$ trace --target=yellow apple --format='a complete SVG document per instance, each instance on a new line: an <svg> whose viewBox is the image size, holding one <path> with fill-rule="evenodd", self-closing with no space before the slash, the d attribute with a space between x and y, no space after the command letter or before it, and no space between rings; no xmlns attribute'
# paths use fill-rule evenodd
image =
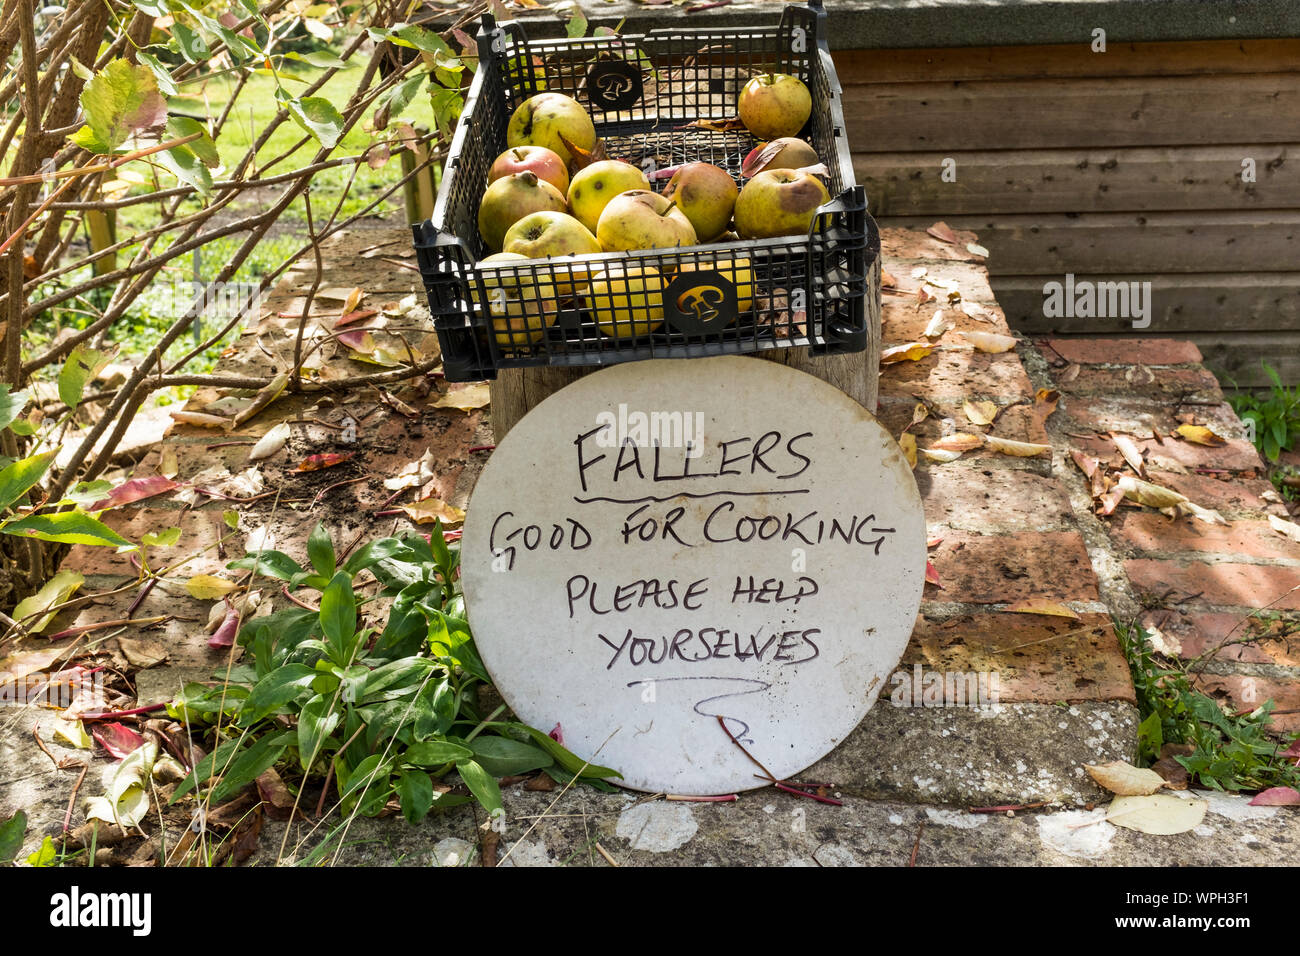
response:
<svg viewBox="0 0 1300 956"><path fill-rule="evenodd" d="M805 84L795 76L778 73L766 73L751 78L742 89L738 103L739 117L751 134L763 141L797 135L811 115L811 96Z"/></svg>
<svg viewBox="0 0 1300 956"><path fill-rule="evenodd" d="M714 271L733 283L736 291L736 308L738 314L744 314L749 310L754 294L754 283L750 258L741 257L733 259L720 258L714 262L703 261L682 263L678 269L678 274L705 271ZM688 298L689 292L681 296L676 304L680 311L689 311L688 305L682 301Z"/></svg>
<svg viewBox="0 0 1300 956"><path fill-rule="evenodd" d="M480 235L491 250L501 251L506 232L515 222L534 212L545 210L562 212L568 209L563 194L549 182L541 179L533 171L525 171L502 177L489 184L480 203L477 221Z"/></svg>
<svg viewBox="0 0 1300 956"><path fill-rule="evenodd" d="M621 339L631 339L646 335L658 328L663 322L663 295L664 281L659 271L648 265L613 263L593 273L590 288L583 298L601 332L608 336Z"/></svg>
<svg viewBox="0 0 1300 956"><path fill-rule="evenodd" d="M730 223L738 189L730 174L716 165L702 162L692 162L680 166L672 176L663 194L665 198L675 202L690 221L700 242L709 242L724 232Z"/></svg>
<svg viewBox="0 0 1300 956"><path fill-rule="evenodd" d="M507 146L512 147L530 145L544 146L559 155L566 165L571 164L574 156L563 140L586 151L593 149L597 139L593 121L577 101L561 93L547 92L534 95L519 106L512 115L507 128Z"/></svg>
<svg viewBox="0 0 1300 956"><path fill-rule="evenodd" d="M796 137L782 137L754 148L746 157L741 166L741 175L748 178L767 169L797 169L818 164L821 160L812 146L803 140Z"/></svg>
<svg viewBox="0 0 1300 956"><path fill-rule="evenodd" d="M608 202L599 219L596 235L600 245L606 251L618 251L676 247L696 245L697 241L694 229L686 215L672 203L659 194L645 190L632 190L620 194Z"/></svg>
<svg viewBox="0 0 1300 956"><path fill-rule="evenodd" d="M557 316L556 291L548 277L540 273L535 279L526 271L517 276L509 272L485 267L529 261L527 257L516 253L499 253L487 257L479 263L485 291L487 309L496 343L503 348L521 348L539 341ZM474 289L474 302L480 303L478 290Z"/></svg>
<svg viewBox="0 0 1300 956"><path fill-rule="evenodd" d="M650 183L641 169L628 163L616 160L602 160L591 164L577 172L573 177L567 193L568 202L573 215L594 234L597 229L600 216L605 207L615 196L630 190L650 190Z"/></svg>
<svg viewBox="0 0 1300 956"><path fill-rule="evenodd" d="M736 230L742 239L748 239L807 234L812 226L816 208L829 201L829 195L824 185L815 175L787 170L769 170L755 175L740 192L735 207Z"/></svg>
<svg viewBox="0 0 1300 956"><path fill-rule="evenodd" d="M532 259L576 255L596 254L602 251L595 237L574 217L561 212L543 211L527 216L517 222L506 232L503 251L516 253ZM589 277L589 267L585 265L555 265L552 270L556 292L561 297L571 295L586 287Z"/></svg>

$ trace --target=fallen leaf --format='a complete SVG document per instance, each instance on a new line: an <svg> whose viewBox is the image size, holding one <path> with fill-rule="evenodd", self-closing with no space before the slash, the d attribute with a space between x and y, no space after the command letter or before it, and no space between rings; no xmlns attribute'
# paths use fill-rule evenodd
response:
<svg viewBox="0 0 1300 956"><path fill-rule="evenodd" d="M1268 517L1269 524L1274 531L1294 541L1300 543L1300 525L1291 522L1270 514Z"/></svg>
<svg viewBox="0 0 1300 956"><path fill-rule="evenodd" d="M943 437L932 443L928 450L950 452L954 451L960 453L983 446L986 437L980 434L964 432L957 432Z"/></svg>
<svg viewBox="0 0 1300 956"><path fill-rule="evenodd" d="M36 615L42 615L36 620L26 624L27 630L33 633L40 633L50 624L57 612L49 610L65 602L78 590L85 580L82 574L74 570L63 570L51 577L36 593L21 601L13 611L13 618L21 623Z"/></svg>
<svg viewBox="0 0 1300 956"><path fill-rule="evenodd" d="M1277 786L1265 790L1259 793L1249 802L1248 806L1300 806L1300 791L1295 788L1283 786Z"/></svg>
<svg viewBox="0 0 1300 956"><path fill-rule="evenodd" d="M929 407L923 402L918 402L914 407L911 421L905 430L906 432L916 425L924 421L929 415Z"/></svg>
<svg viewBox="0 0 1300 956"><path fill-rule="evenodd" d="M698 128L716 132L726 132L734 130L746 130L744 124L738 116L724 120L700 119L676 128L683 129Z"/></svg>
<svg viewBox="0 0 1300 956"><path fill-rule="evenodd" d="M311 472L337 466L351 459L354 453L322 453L309 456L298 464L293 470L297 472Z"/></svg>
<svg viewBox="0 0 1300 956"><path fill-rule="evenodd" d="M1165 780L1152 770L1133 766L1123 761L1114 760L1104 764L1096 765L1085 765L1085 770L1100 786L1119 796L1143 796L1152 794L1165 786Z"/></svg>
<svg viewBox="0 0 1300 956"><path fill-rule="evenodd" d="M898 280L890 273L888 271L882 270L881 279L882 288L897 288L898 284Z"/></svg>
<svg viewBox="0 0 1300 956"><path fill-rule="evenodd" d="M1149 384L1155 380L1155 375L1150 369L1143 365L1133 365L1125 373L1125 378L1130 384L1137 385L1142 385Z"/></svg>
<svg viewBox="0 0 1300 956"><path fill-rule="evenodd" d="M145 743L145 738L135 731L118 722L97 723L93 726L92 735L115 759L122 759Z"/></svg>
<svg viewBox="0 0 1300 956"><path fill-rule="evenodd" d="M1005 612L1056 616L1079 620L1079 615L1064 604L1033 600L1011 603L1005 608Z"/></svg>
<svg viewBox="0 0 1300 956"><path fill-rule="evenodd" d="M1182 424L1174 432L1189 442L1211 447L1216 447L1226 445L1227 441L1220 436L1207 426L1191 424Z"/></svg>
<svg viewBox="0 0 1300 956"><path fill-rule="evenodd" d="M927 560L925 572L925 583L931 584L943 590L943 586L940 581L937 571L931 561Z"/></svg>
<svg viewBox="0 0 1300 956"><path fill-rule="evenodd" d="M283 449L291 433L289 422L282 422L275 426L259 439L250 451L248 457L249 462L261 460L272 456Z"/></svg>
<svg viewBox="0 0 1300 956"><path fill-rule="evenodd" d="M973 344L978 351L988 353L1004 353L1015 347L1018 341L1015 337L996 333L959 331L959 334Z"/></svg>
<svg viewBox="0 0 1300 956"><path fill-rule="evenodd" d="M231 429L234 423L229 419L221 416L204 413L181 410L174 410L169 413L170 417L180 423L193 425L201 427Z"/></svg>
<svg viewBox="0 0 1300 956"><path fill-rule="evenodd" d="M20 680L28 675L43 671L67 655L67 648L52 648L48 647L35 650L17 652L0 660L0 683Z"/></svg>
<svg viewBox="0 0 1300 956"><path fill-rule="evenodd" d="M433 403L433 407L441 407L468 410L482 408L490 403L490 391L488 383L484 382L449 391Z"/></svg>
<svg viewBox="0 0 1300 956"><path fill-rule="evenodd" d="M107 497L90 505L87 510L94 511L107 510L159 495L175 489L178 484L173 480L161 475L157 475L131 479L111 491Z"/></svg>
<svg viewBox="0 0 1300 956"><path fill-rule="evenodd" d="M187 580L186 588L189 594L193 597L200 600L212 600L219 599L238 589L238 585L230 581L209 574L199 574Z"/></svg>
<svg viewBox="0 0 1300 956"><path fill-rule="evenodd" d="M573 143L561 133L558 135L563 144L569 151L571 158L569 165L570 170L574 173L596 162L605 160L607 156L605 143L603 139L598 139L592 149L589 151Z"/></svg>
<svg viewBox="0 0 1300 956"><path fill-rule="evenodd" d="M991 322L992 318L985 307L977 303L963 300L960 304L961 311L969 317L978 321L985 322Z"/></svg>
<svg viewBox="0 0 1300 956"><path fill-rule="evenodd" d="M917 463L917 446L915 436L906 431L899 437L898 442L908 463L911 468L915 468Z"/></svg>
<svg viewBox="0 0 1300 956"><path fill-rule="evenodd" d="M1146 472L1143 452L1130 436L1118 433L1111 432L1109 437L1131 468L1141 477L1145 477Z"/></svg>
<svg viewBox="0 0 1300 956"><path fill-rule="evenodd" d="M161 644L147 640L140 640L118 637L117 642L122 653L130 666L137 669L147 669L167 659L167 653Z"/></svg>
<svg viewBox="0 0 1300 956"><path fill-rule="evenodd" d="M1125 490L1117 486L1098 496L1098 504L1099 502L1098 514L1102 516L1111 515L1126 496Z"/></svg>
<svg viewBox="0 0 1300 956"><path fill-rule="evenodd" d="M1115 825L1145 833L1157 835L1170 835L1185 832L1194 828L1203 821L1209 802L1199 799L1185 799L1169 794L1153 794L1144 796L1118 796L1111 804L1106 813L1106 820Z"/></svg>
<svg viewBox="0 0 1300 956"><path fill-rule="evenodd" d="M71 746L80 749L93 749L94 742L87 732L79 719L68 720L56 719L53 723L53 739L62 740Z"/></svg>
<svg viewBox="0 0 1300 956"><path fill-rule="evenodd" d="M933 301L934 297L928 293L924 286L919 286L916 290L916 295L918 302L918 306L927 302Z"/></svg>
<svg viewBox="0 0 1300 956"><path fill-rule="evenodd" d="M972 242L966 244L965 248L973 254L984 258L988 258L990 254L986 248L977 243Z"/></svg>
<svg viewBox="0 0 1300 956"><path fill-rule="evenodd" d="M394 476L383 481L384 489L391 491L396 491L425 484L435 476L436 463L432 450L427 450L422 457L408 463Z"/></svg>
<svg viewBox="0 0 1300 956"><path fill-rule="evenodd" d="M1044 426L1047 419L1056 411L1060 397L1060 392L1052 389L1041 388L1036 390L1034 404L1032 408L1033 416L1040 426Z"/></svg>
<svg viewBox="0 0 1300 956"><path fill-rule="evenodd" d="M1173 790L1187 790L1190 783L1190 776L1186 768L1173 757L1163 757L1152 764L1151 768L1164 779L1167 787Z"/></svg>
<svg viewBox="0 0 1300 956"><path fill-rule="evenodd" d="M986 445L996 452L1017 457L1032 457L1043 454L1050 453L1050 445L1037 443L1029 443L1006 439L991 434L985 436Z"/></svg>
<svg viewBox="0 0 1300 956"><path fill-rule="evenodd" d="M232 646L240 628L241 613L238 607L227 596L225 600L226 610L221 624L212 634L207 642L209 647L215 649L226 648Z"/></svg>
<svg viewBox="0 0 1300 956"><path fill-rule="evenodd" d="M941 536L927 538L926 546L928 549L935 547L942 543L942 541L945 539Z"/></svg>
<svg viewBox="0 0 1300 956"><path fill-rule="evenodd" d="M119 763L106 768L105 779L106 793L99 797L93 797L86 801L86 820L98 820L119 826L125 830L139 825L150 809L150 800L146 786L158 754L158 744L150 739L129 754Z"/></svg>
<svg viewBox="0 0 1300 956"><path fill-rule="evenodd" d="M449 504L436 497L429 497L408 505L402 506L402 510L418 524L432 523L436 520L441 520L444 527L457 526L463 522L465 515L464 511Z"/></svg>
<svg viewBox="0 0 1300 956"><path fill-rule="evenodd" d="M927 228L926 232L932 236L944 242L952 244L957 244L959 240L955 232L943 221L939 221Z"/></svg>
<svg viewBox="0 0 1300 956"><path fill-rule="evenodd" d="M982 426L991 425L998 412L998 407L993 401L985 401L973 402L966 400L963 405L963 409L967 417L973 424Z"/></svg>
<svg viewBox="0 0 1300 956"><path fill-rule="evenodd" d="M1122 475L1117 483L1116 487L1123 491L1125 496L1143 505L1159 509L1177 506L1189 501L1184 495L1170 489L1127 475Z"/></svg>
<svg viewBox="0 0 1300 956"><path fill-rule="evenodd" d="M912 269L910 274L912 278L920 279L926 275L928 271L927 266L917 266Z"/></svg>
<svg viewBox="0 0 1300 956"><path fill-rule="evenodd" d="M915 361L925 358L933 352L933 346L928 343L913 342L887 348L881 352L880 365L886 365L904 361Z"/></svg>
<svg viewBox="0 0 1300 956"><path fill-rule="evenodd" d="M235 415L233 420L236 427L250 420L277 399L287 386L290 376L288 372L281 372L274 377L269 384L257 392L250 404Z"/></svg>
<svg viewBox="0 0 1300 956"><path fill-rule="evenodd" d="M953 328L954 323L945 317L943 310L937 310L930 321L927 325L923 333L926 338L935 339L941 337L944 333Z"/></svg>
<svg viewBox="0 0 1300 956"><path fill-rule="evenodd" d="M290 792L275 769L271 768L256 778L256 784L259 796L264 804L269 807L268 814L272 819L289 820L296 802L294 795Z"/></svg>
<svg viewBox="0 0 1300 956"><path fill-rule="evenodd" d="M929 460L939 463L948 463L956 460L961 457L963 452L939 449L923 448L919 450Z"/></svg>
<svg viewBox="0 0 1300 956"><path fill-rule="evenodd" d="M1178 511L1188 513L1200 520L1209 523L1227 526L1228 523L1217 510L1205 508L1189 500L1178 506Z"/></svg>

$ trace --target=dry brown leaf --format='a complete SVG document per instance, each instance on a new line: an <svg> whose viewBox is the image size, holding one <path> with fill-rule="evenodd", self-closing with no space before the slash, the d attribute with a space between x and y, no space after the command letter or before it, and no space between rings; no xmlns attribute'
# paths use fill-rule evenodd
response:
<svg viewBox="0 0 1300 956"><path fill-rule="evenodd" d="M227 430L233 428L233 423L230 419L220 416L184 410L169 411L169 416L179 423L211 428L221 428Z"/></svg>
<svg viewBox="0 0 1300 956"><path fill-rule="evenodd" d="M918 402L914 407L912 418L910 423L905 431L924 421L929 416L929 410L927 405L923 402Z"/></svg>
<svg viewBox="0 0 1300 956"><path fill-rule="evenodd" d="M915 436L906 431L899 437L898 442L910 467L915 468L917 463L917 446Z"/></svg>
<svg viewBox="0 0 1300 956"><path fill-rule="evenodd" d="M167 659L168 653L161 643L144 639L132 639L118 636L117 642L126 660L133 668L144 669L151 667Z"/></svg>
<svg viewBox="0 0 1300 956"><path fill-rule="evenodd" d="M955 232L943 220L935 223L926 229L927 233L941 241L952 244L957 244L959 240Z"/></svg>
<svg viewBox="0 0 1300 956"><path fill-rule="evenodd" d="M959 432L944 436L932 443L929 450L965 452L982 446L985 441L985 435L965 432Z"/></svg>
<svg viewBox="0 0 1300 956"><path fill-rule="evenodd" d="M1182 424L1175 430L1175 434L1192 443L1212 447L1227 445L1227 441L1217 434L1207 426L1190 424Z"/></svg>
<svg viewBox="0 0 1300 956"><path fill-rule="evenodd" d="M158 473L164 477L175 480L179 472L178 457L176 447L170 444L162 445Z"/></svg>
<svg viewBox="0 0 1300 956"><path fill-rule="evenodd" d="M882 288L897 288L898 284L897 278L887 271L882 270L881 279Z"/></svg>
<svg viewBox="0 0 1300 956"><path fill-rule="evenodd" d="M1208 808L1208 801L1197 799L1185 799L1169 794L1152 794L1144 796L1118 796L1111 804L1107 811L1106 820L1114 825L1154 835L1171 835L1192 830L1202 822Z"/></svg>
<svg viewBox="0 0 1300 956"><path fill-rule="evenodd" d="M1072 382L1078 378L1082 367L1076 363L1070 363L1056 378L1057 382L1061 384L1067 384Z"/></svg>
<svg viewBox="0 0 1300 956"><path fill-rule="evenodd" d="M1127 435L1111 432L1110 437L1113 443L1133 470L1141 477L1145 477L1146 473L1143 452L1132 438Z"/></svg>
<svg viewBox="0 0 1300 956"><path fill-rule="evenodd" d="M927 559L925 573L925 582L943 589L939 576L932 562Z"/></svg>
<svg viewBox="0 0 1300 956"><path fill-rule="evenodd" d="M1050 445L1037 443L1030 443L1011 440L988 434L985 439L989 448L999 453L1017 457L1032 457L1050 452Z"/></svg>
<svg viewBox="0 0 1300 956"><path fill-rule="evenodd" d="M1291 522L1270 514L1267 518L1272 530L1300 544L1300 525Z"/></svg>
<svg viewBox="0 0 1300 956"><path fill-rule="evenodd" d="M1119 796L1143 796L1152 794L1165 786L1165 780L1153 770L1133 766L1123 761L1115 760L1099 765L1085 765L1085 770L1100 786Z"/></svg>
<svg viewBox="0 0 1300 956"><path fill-rule="evenodd" d="M1178 506L1189 500L1183 495L1170 489L1123 474L1115 486L1127 497L1149 507L1160 509Z"/></svg>
<svg viewBox="0 0 1300 956"><path fill-rule="evenodd" d="M933 352L933 346L928 343L913 342L887 348L882 351L880 361L881 366L904 361L915 361L925 358Z"/></svg>
<svg viewBox="0 0 1300 956"><path fill-rule="evenodd" d="M402 507L408 516L418 524L432 523L436 520L441 520L444 527L448 528L459 526L464 520L465 512L436 497L430 497Z"/></svg>
<svg viewBox="0 0 1300 956"><path fill-rule="evenodd" d="M433 403L434 407L452 408L464 411L482 408L490 403L490 394L489 385L484 382L449 391Z"/></svg>
<svg viewBox="0 0 1300 956"><path fill-rule="evenodd" d="M1124 491L1121 487L1116 486L1096 496L1099 505L1097 513L1102 516L1106 516L1112 514L1116 509L1120 503L1126 496Z"/></svg>
<svg viewBox="0 0 1300 956"><path fill-rule="evenodd" d="M983 401L973 402L967 399L962 407L967 417L973 424L983 426L992 424L998 413L998 407L993 401Z"/></svg>
<svg viewBox="0 0 1300 956"><path fill-rule="evenodd" d="M986 332L974 332L962 331L958 333L972 344L978 351L988 353L1004 353L1015 347L1018 340L1012 336Z"/></svg>
<svg viewBox="0 0 1300 956"><path fill-rule="evenodd" d="M1079 620L1079 615L1067 606L1057 603L1033 600L1011 603L1005 608L1006 612L1044 615L1064 617Z"/></svg>

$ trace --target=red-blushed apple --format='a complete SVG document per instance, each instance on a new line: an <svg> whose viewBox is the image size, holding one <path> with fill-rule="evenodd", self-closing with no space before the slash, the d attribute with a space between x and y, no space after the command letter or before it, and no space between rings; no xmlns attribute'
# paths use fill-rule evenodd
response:
<svg viewBox="0 0 1300 956"><path fill-rule="evenodd" d="M723 233L729 226L739 189L730 175L718 166L702 162L692 162L683 165L673 174L663 194L666 199L673 200L690 221L700 242L710 242Z"/></svg>
<svg viewBox="0 0 1300 956"><path fill-rule="evenodd" d="M525 171L533 171L540 179L550 183L563 194L567 193L570 182L568 172L563 159L552 150L542 146L525 145L508 149L499 155L490 167L488 179L490 183L504 176Z"/></svg>
<svg viewBox="0 0 1300 956"><path fill-rule="evenodd" d="M766 73L751 78L742 89L738 103L739 117L751 134L762 140L770 140L797 135L811 115L811 96L805 84L795 76L778 73Z"/></svg>
<svg viewBox="0 0 1300 956"><path fill-rule="evenodd" d="M527 216L515 223L506 233L503 251L517 253L533 259L575 255L597 254L603 250L595 237L575 218L565 213L550 211L542 211ZM551 268L557 294L562 297L571 295L585 288L589 280L589 266L581 265L557 264Z"/></svg>
<svg viewBox="0 0 1300 956"><path fill-rule="evenodd" d="M659 194L644 190L631 190L614 197L606 206L600 217L596 235L602 249L606 251L619 251L677 247L695 245L697 241L694 229L686 215L672 203Z"/></svg>
<svg viewBox="0 0 1300 956"><path fill-rule="evenodd" d="M736 230L742 239L748 239L807 234L812 226L816 208L830 201L828 191L817 177L809 173L797 173L792 170L767 170L753 177L740 192L735 207Z"/></svg>
<svg viewBox="0 0 1300 956"><path fill-rule="evenodd" d="M648 265L612 263L592 273L590 290L582 297L602 333L615 338L631 339L648 334L660 326L663 320L663 290L665 283L659 271Z"/></svg>
<svg viewBox="0 0 1300 956"><path fill-rule="evenodd" d="M572 214L592 232L596 231L601 213L610 200L624 192L632 190L650 190L650 184L645 174L640 168L619 160L601 160L593 163L575 173L568 190L567 197Z"/></svg>
<svg viewBox="0 0 1300 956"><path fill-rule="evenodd" d="M486 257L479 264L485 290L485 300L495 341L503 348L522 348L539 341L557 316L556 291L549 278L543 273L534 278L527 272L521 272L518 276L495 268L485 268L529 261L527 257L516 253L503 252ZM474 289L474 300L479 303L479 293Z"/></svg>
<svg viewBox="0 0 1300 956"><path fill-rule="evenodd" d="M574 158L565 141L588 152L595 147L597 137L592 119L577 101L563 94L552 92L535 94L519 106L512 115L507 128L507 145L511 147L527 145L539 145L550 149L560 156L567 166Z"/></svg>
<svg viewBox="0 0 1300 956"><path fill-rule="evenodd" d="M749 178L767 169L797 169L818 164L822 162L813 147L803 140L796 137L782 137L754 148L746 157L742 164L741 171L742 176Z"/></svg>
<svg viewBox="0 0 1300 956"><path fill-rule="evenodd" d="M542 180L533 171L525 171L500 178L489 184L480 203L478 221L480 235L491 250L500 252L507 231L517 221L532 213L545 210L563 212L568 208L563 194L549 182Z"/></svg>

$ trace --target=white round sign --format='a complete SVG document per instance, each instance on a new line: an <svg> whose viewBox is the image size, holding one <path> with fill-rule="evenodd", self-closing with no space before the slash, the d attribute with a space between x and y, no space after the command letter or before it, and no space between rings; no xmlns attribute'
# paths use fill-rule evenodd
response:
<svg viewBox="0 0 1300 956"><path fill-rule="evenodd" d="M895 440L865 409L834 388L803 372L752 358L724 357L684 361L658 360L618 365L581 379L540 403L503 439L480 476L469 506L462 541L462 575L469 620L479 652L500 693L521 719L548 732L558 724L566 746L580 757L622 772L622 784L640 790L702 795L737 792L768 784L731 736L780 780L794 775L836 747L866 714L902 656L920 604L926 557L924 515L914 478Z"/></svg>

